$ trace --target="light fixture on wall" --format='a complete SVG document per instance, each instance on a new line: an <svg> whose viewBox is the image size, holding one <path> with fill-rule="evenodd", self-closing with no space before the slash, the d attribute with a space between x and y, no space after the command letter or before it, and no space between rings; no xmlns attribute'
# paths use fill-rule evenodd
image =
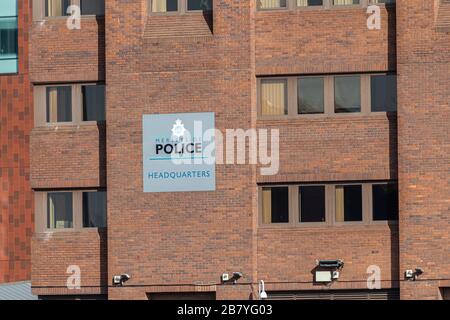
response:
<svg viewBox="0 0 450 320"><path fill-rule="evenodd" d="M119 275L113 276L113 285L119 286L123 286L124 283L128 281L131 277L130 275L126 274L123 274Z"/></svg>
<svg viewBox="0 0 450 320"><path fill-rule="evenodd" d="M343 261L339 259L335 260L316 260L316 266L314 275L315 277L314 281L317 283L324 283L328 284L338 280L340 276L340 272L344 265Z"/></svg>

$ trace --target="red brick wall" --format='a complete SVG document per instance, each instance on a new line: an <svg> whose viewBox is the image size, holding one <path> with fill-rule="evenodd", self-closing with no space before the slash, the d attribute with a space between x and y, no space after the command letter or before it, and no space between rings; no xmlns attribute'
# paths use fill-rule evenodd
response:
<svg viewBox="0 0 450 320"><path fill-rule="evenodd" d="M248 128L254 126L255 84L252 56L253 1L215 1L214 20L214 36L155 39L147 40L142 37L147 18L143 5L146 1L125 2L113 0L107 2L107 68L108 80L107 105L108 202L108 268L110 276L126 272L133 276L127 284L141 286L137 289L117 288L109 290L109 299L144 297L148 286L165 285L170 291L171 285L192 284L218 284L223 272L239 271L244 273L243 282L254 282L256 204L255 171L249 166L217 166L217 192L144 194L142 183L142 114L180 112L216 112L216 127L222 129L233 127ZM120 56L120 52L127 52L127 60ZM120 11L120 21L113 18Z"/></svg>
<svg viewBox="0 0 450 320"><path fill-rule="evenodd" d="M76 188L89 187L104 187L106 182L105 179L105 126L95 124L76 124L72 125L64 124L59 126L43 127L34 128L31 134L31 184L34 189Z"/></svg>
<svg viewBox="0 0 450 320"><path fill-rule="evenodd" d="M368 15L365 8L354 7L352 8L333 8L328 10L320 9L286 11L282 10L260 11L256 14L256 74L261 75L286 74L354 72L395 70L396 55L395 38L395 7L382 7L381 14L381 30L368 30L366 23Z"/></svg>
<svg viewBox="0 0 450 320"><path fill-rule="evenodd" d="M279 174L275 176L264 176L258 175L258 182L333 181L358 180L384 180L397 178L397 140L396 117L388 117L384 114L365 116L352 116L317 119L298 119L263 121L258 121L258 128L279 129L280 139L280 167Z"/></svg>
<svg viewBox="0 0 450 320"><path fill-rule="evenodd" d="M34 255L33 286L64 286L67 277L64 266L74 259L84 266L87 283L97 288L110 281L113 274L130 273L129 287L108 289L111 299L132 298L145 300L146 292L180 291L181 287L216 286L218 298L245 298L253 294L250 284L265 279L269 290L323 289L311 283L315 259L340 258L346 262L341 279L333 288L366 288L366 268L373 263L381 267L383 287L397 287L399 278L406 268L422 267L425 271L421 281L401 283L403 298L438 298L438 286L449 286L449 280L448 231L448 125L449 36L434 29L435 2L422 0L399 0L397 4L398 44L395 40L395 9L383 10L382 31L367 31L365 10L359 8L285 12L255 12L254 1L215 1L213 33L176 37L172 34L155 37L149 29L149 18L146 13L147 1L128 1L112 0L106 2L107 141L108 215L108 277L104 271L102 240L91 238L92 233L55 233L47 243L40 234L33 242ZM259 177L254 166L217 166L217 192L146 194L142 192L142 114L198 112L216 112L216 127L222 131L228 128L281 127L281 174L268 178ZM298 229L257 229L257 182L294 182L395 179L398 174L400 181L400 228L376 225ZM390 71L396 71L396 57L399 76L399 121L380 116L329 118L321 120L256 121L256 75ZM85 39L87 46L67 44L64 50L53 47L57 36L64 27L62 21L52 21L47 26L33 26L33 55L36 59L33 80L41 82L98 80L100 55L93 44L100 38ZM69 171L44 186L49 188L63 185L66 180L89 171L71 164ZM220 274L242 271L241 286L220 286ZM59 131L58 136L36 141L46 146L56 142L64 145L70 141ZM42 258L48 256L55 261L56 274L46 270ZM71 187L88 187L94 182L90 173L80 184L70 182ZM62 50L50 61L41 56L48 50ZM158 18L162 28L178 17ZM65 291L41 288L39 294L57 294ZM71 251L74 241L79 241L84 251ZM400 169L397 173L397 132ZM54 29L45 33L38 31L49 25ZM81 68L72 70L74 58ZM88 24L87 35L95 29ZM79 158L89 160L89 153ZM82 149L66 150L75 153ZM46 174L53 174L49 166Z"/></svg>
<svg viewBox="0 0 450 320"><path fill-rule="evenodd" d="M99 18L91 17L83 17L81 21L81 30L69 30L66 25L67 17L58 17L43 21L33 22L30 32L30 71L30 78L33 83L92 81L104 80L104 58L105 54L104 37L104 20Z"/></svg>
<svg viewBox="0 0 450 320"><path fill-rule="evenodd" d="M67 294L71 295L88 294L105 294L108 283L107 274L102 271L106 270L107 240L105 231L98 231L92 228L91 230L60 232L54 232L40 233L35 235L32 240L32 276L33 294L38 295L62 295ZM67 286L67 281L71 273L67 273L67 269L73 265L78 266L80 271L81 281L81 289L68 290Z"/></svg>
<svg viewBox="0 0 450 320"><path fill-rule="evenodd" d="M29 181L29 136L33 123L32 94L28 71L28 30L31 19L30 1L18 1L19 59L19 73L15 75L0 75L0 283L19 281L30 279L30 241L33 230L33 199Z"/></svg>
<svg viewBox="0 0 450 320"><path fill-rule="evenodd" d="M30 140L31 164L31 184L33 188L51 190L63 188L89 188L106 187L106 126L88 123L65 124L54 126L41 126L33 129ZM32 260L33 267L32 278L33 292L40 295L79 294L106 294L108 281L106 270L107 243L106 232L84 229L84 230L42 233L35 234L32 245ZM81 30L69 30L66 26L66 17L49 19L45 21L33 22L30 33L31 48L30 53L30 78L33 83L49 83L54 82L67 83L104 81L105 75L104 18L82 17ZM69 265L79 265L82 273L82 289L75 291L67 290L66 282L69 275L66 271Z"/></svg>
<svg viewBox="0 0 450 320"><path fill-rule="evenodd" d="M400 193L400 269L402 273L407 269L423 268L424 273L418 282L402 282L401 293L402 299L439 299L439 286L450 286L449 226L450 222L449 197L450 148L449 139L450 107L449 103L450 87L450 34L436 31L435 19L438 1L420 0L399 0L397 13L399 58L398 64L399 108L399 171Z"/></svg>
<svg viewBox="0 0 450 320"><path fill-rule="evenodd" d="M382 288L398 287L398 235L397 226L353 226L310 227L283 229L259 229L258 234L258 278L265 280L267 290L305 290L324 289L324 286L316 285L312 282L313 276L313 271L316 266L316 260L339 259L344 260L344 267L341 272L339 281L332 284L332 289L343 289L358 288L367 289L368 267L374 265L380 267Z"/></svg>

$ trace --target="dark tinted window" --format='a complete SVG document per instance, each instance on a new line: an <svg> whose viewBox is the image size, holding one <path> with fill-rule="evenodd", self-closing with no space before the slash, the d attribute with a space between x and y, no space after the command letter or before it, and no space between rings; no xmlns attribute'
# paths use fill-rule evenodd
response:
<svg viewBox="0 0 450 320"><path fill-rule="evenodd" d="M82 87L83 101L83 121L105 121L105 85L88 85Z"/></svg>
<svg viewBox="0 0 450 320"><path fill-rule="evenodd" d="M374 221L393 220L398 220L398 188L397 184L391 183L386 184L376 184L372 185L373 219Z"/></svg>
<svg viewBox="0 0 450 320"><path fill-rule="evenodd" d="M265 224L270 223L289 223L289 208L288 187L272 187L270 188L263 188L263 221Z"/></svg>
<svg viewBox="0 0 450 320"><path fill-rule="evenodd" d="M323 222L326 220L325 215L325 186L300 186L299 189L299 196L300 218L300 222Z"/></svg>
<svg viewBox="0 0 450 320"><path fill-rule="evenodd" d="M378 112L397 111L397 84L395 75L375 75L371 77L371 108L372 112Z"/></svg>
<svg viewBox="0 0 450 320"><path fill-rule="evenodd" d="M298 79L298 114L319 114L324 112L324 77L311 77L309 78L302 78Z"/></svg>
<svg viewBox="0 0 450 320"><path fill-rule="evenodd" d="M53 193L47 193L47 227L50 229L56 229L73 228L73 207L72 192L55 192Z"/></svg>
<svg viewBox="0 0 450 320"><path fill-rule="evenodd" d="M83 227L96 228L102 228L106 227L106 204L107 206L106 197L106 191L100 191L98 192L83 192Z"/></svg>
<svg viewBox="0 0 450 320"><path fill-rule="evenodd" d="M301 5L306 2L308 6L319 6L323 5L323 0L308 0L306 1L300 1L300 5Z"/></svg>
<svg viewBox="0 0 450 320"><path fill-rule="evenodd" d="M335 113L342 113L361 112L361 95L360 76L336 76L334 81L335 89Z"/></svg>
<svg viewBox="0 0 450 320"><path fill-rule="evenodd" d="M188 0L187 3L187 10L199 10L208 11L212 10L212 0Z"/></svg>
<svg viewBox="0 0 450 320"><path fill-rule="evenodd" d="M104 15L104 13L105 5L104 0L81 0L81 14L84 15L100 15L98 16Z"/></svg>
<svg viewBox="0 0 450 320"><path fill-rule="evenodd" d="M336 222L362 221L362 185L346 185L344 186L336 186L336 195L335 214Z"/></svg>

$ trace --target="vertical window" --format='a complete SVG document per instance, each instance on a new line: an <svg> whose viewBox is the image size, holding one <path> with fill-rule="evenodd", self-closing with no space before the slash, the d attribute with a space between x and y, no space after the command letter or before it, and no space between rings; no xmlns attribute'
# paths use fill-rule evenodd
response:
<svg viewBox="0 0 450 320"><path fill-rule="evenodd" d="M397 110L397 84L395 75L373 75L370 77L371 81L371 112L393 112Z"/></svg>
<svg viewBox="0 0 450 320"><path fill-rule="evenodd" d="M17 0L1 0L0 3L0 74L14 73L18 73L18 29L17 6Z"/></svg>
<svg viewBox="0 0 450 320"><path fill-rule="evenodd" d="M100 16L104 15L105 7L105 5L104 0L81 0L81 14L84 15L95 15Z"/></svg>
<svg viewBox="0 0 450 320"><path fill-rule="evenodd" d="M68 15L67 10L70 5L71 5L71 1L69 0L45 0L45 16L49 17L53 17L62 16Z"/></svg>
<svg viewBox="0 0 450 320"><path fill-rule="evenodd" d="M57 192L53 193L47 193L47 229L56 229L73 228L73 207L72 192Z"/></svg>
<svg viewBox="0 0 450 320"><path fill-rule="evenodd" d="M325 199L325 186L299 186L299 208L300 210L299 215L301 223L310 222L325 222L326 218Z"/></svg>
<svg viewBox="0 0 450 320"><path fill-rule="evenodd" d="M106 204L107 206L106 197L106 191L99 191L97 192L83 192L83 227L88 228L106 228Z"/></svg>
<svg viewBox="0 0 450 320"><path fill-rule="evenodd" d="M58 122L72 122L72 90L70 86L57 86L55 87L47 87L46 96L46 110L47 122L51 123Z"/></svg>
<svg viewBox="0 0 450 320"><path fill-rule="evenodd" d="M198 10L205 11L211 11L212 9L212 0L187 0L187 10L190 11Z"/></svg>
<svg viewBox="0 0 450 320"><path fill-rule="evenodd" d="M362 221L362 185L345 185L343 186L336 186L335 191L335 222L341 222Z"/></svg>
<svg viewBox="0 0 450 320"><path fill-rule="evenodd" d="M299 7L316 6L322 6L323 4L323 0L297 0L297 6Z"/></svg>
<svg viewBox="0 0 450 320"><path fill-rule="evenodd" d="M398 212L399 208L398 203L398 185L393 183L386 183L382 184L372 184L372 199L373 221L398 220Z"/></svg>
<svg viewBox="0 0 450 320"><path fill-rule="evenodd" d="M298 114L317 114L324 113L324 77L307 77L305 78L298 78Z"/></svg>
<svg viewBox="0 0 450 320"><path fill-rule="evenodd" d="M344 113L361 112L361 93L360 76L336 76L334 80L335 90L335 113Z"/></svg>
<svg viewBox="0 0 450 320"><path fill-rule="evenodd" d="M178 11L178 0L152 0L152 3L151 12L157 13L168 12Z"/></svg>
<svg viewBox="0 0 450 320"><path fill-rule="evenodd" d="M83 114L83 121L105 121L105 85L83 85L82 88Z"/></svg>
<svg viewBox="0 0 450 320"><path fill-rule="evenodd" d="M261 111L262 115L266 116L281 115L287 115L288 111L287 100L287 81L283 79L262 79L261 82Z"/></svg>
<svg viewBox="0 0 450 320"><path fill-rule="evenodd" d="M277 223L289 223L289 204L288 187L270 187L268 188L262 188L262 200L263 222L264 224Z"/></svg>
<svg viewBox="0 0 450 320"><path fill-rule="evenodd" d="M286 8L287 6L287 0L257 0L258 2L258 7L261 9L267 9L282 8Z"/></svg>

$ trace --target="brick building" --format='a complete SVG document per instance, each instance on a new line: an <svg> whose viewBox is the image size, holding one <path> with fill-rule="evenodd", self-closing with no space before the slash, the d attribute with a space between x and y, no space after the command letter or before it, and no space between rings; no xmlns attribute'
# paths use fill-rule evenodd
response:
<svg viewBox="0 0 450 320"><path fill-rule="evenodd" d="M30 140L30 179L34 194L36 231L32 240L32 292L44 298L60 297L130 299L198 298L205 299L258 299L261 279L270 298L448 299L450 284L449 224L449 159L450 1L442 0L371 1L367 0L266 0L230 1L170 0L92 1L33 0L33 22L30 31L30 78L34 91L34 125ZM161 169L164 159L148 157L149 134L161 126L175 129L192 117L204 117L213 113L213 126L224 134L227 129L279 129L279 171L274 175L263 175L258 164L215 164L207 180L214 183L205 188L205 175L171 184L164 180L150 184L153 173L145 171L147 162ZM80 6L81 21L65 15L70 4ZM220 278L225 273L240 276L235 283ZM123 285L113 282L114 276L130 275ZM368 290L368 277L375 279L375 289ZM158 192L166 188L175 192Z"/></svg>
<svg viewBox="0 0 450 320"><path fill-rule="evenodd" d="M30 185L29 158L29 138L33 125L32 90L29 78L28 67L28 48L29 28L31 24L31 6L28 1L2 0L0 4L0 203L0 283L22 281L31 279L31 251L30 247L33 230L34 199Z"/></svg>

